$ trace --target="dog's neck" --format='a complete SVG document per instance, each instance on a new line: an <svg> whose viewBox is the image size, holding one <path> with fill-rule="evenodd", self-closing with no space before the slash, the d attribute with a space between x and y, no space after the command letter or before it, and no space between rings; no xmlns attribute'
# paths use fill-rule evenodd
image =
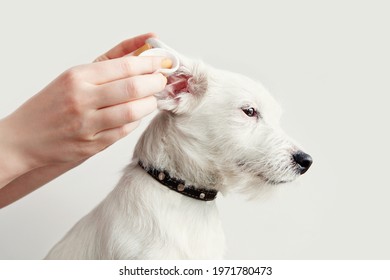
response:
<svg viewBox="0 0 390 280"><path fill-rule="evenodd" d="M134 156L134 161L141 161L144 165L169 172L172 177L184 180L187 184L195 187L219 190L221 182L219 172L215 170L215 166L210 158L206 148L199 140L182 130L176 116L174 116L169 112L162 111L154 118L139 140L135 149Z"/></svg>
<svg viewBox="0 0 390 280"><path fill-rule="evenodd" d="M202 187L197 187L187 184L184 180L173 177L165 170L160 170L149 166L145 166L140 160L138 163L140 167L141 167L152 177L162 185L166 186L168 188L185 196L195 199L203 201L211 201L215 199L217 195L218 191L213 189L209 189Z"/></svg>

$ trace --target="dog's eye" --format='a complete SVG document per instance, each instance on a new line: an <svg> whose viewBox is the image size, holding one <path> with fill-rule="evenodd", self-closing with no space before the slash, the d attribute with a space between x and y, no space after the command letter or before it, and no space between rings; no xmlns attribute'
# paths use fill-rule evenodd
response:
<svg viewBox="0 0 390 280"><path fill-rule="evenodd" d="M255 117L257 116L257 112L256 109L252 108L254 107L250 107L248 108L242 108L242 110L247 116L251 117Z"/></svg>

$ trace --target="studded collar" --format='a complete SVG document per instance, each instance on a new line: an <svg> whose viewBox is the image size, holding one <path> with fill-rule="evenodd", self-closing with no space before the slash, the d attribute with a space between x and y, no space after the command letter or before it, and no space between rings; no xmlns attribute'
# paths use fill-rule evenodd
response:
<svg viewBox="0 0 390 280"><path fill-rule="evenodd" d="M138 163L140 167L141 167L151 176L160 183L168 188L181 194L198 200L205 201L211 201L215 199L217 195L218 191L213 189L200 188L196 188L191 185L186 185L185 181L183 180L172 177L170 175L166 170L161 170L150 167L145 166L140 160Z"/></svg>

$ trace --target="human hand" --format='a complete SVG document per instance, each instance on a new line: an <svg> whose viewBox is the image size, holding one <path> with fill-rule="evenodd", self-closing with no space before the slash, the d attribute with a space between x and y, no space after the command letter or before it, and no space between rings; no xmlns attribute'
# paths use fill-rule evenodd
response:
<svg viewBox="0 0 390 280"><path fill-rule="evenodd" d="M140 119L153 111L156 107L156 101L153 94L163 90L167 81L162 74L152 74L161 67L169 68L170 61L162 57L147 57L123 56L132 52L144 44L145 40L154 34L146 34L123 42L98 58L94 63L73 67L62 74L45 88L25 103L13 113L2 120L2 141L8 145L7 149L10 156L19 157L29 169L47 165L81 161L99 152L125 136L137 127Z"/></svg>

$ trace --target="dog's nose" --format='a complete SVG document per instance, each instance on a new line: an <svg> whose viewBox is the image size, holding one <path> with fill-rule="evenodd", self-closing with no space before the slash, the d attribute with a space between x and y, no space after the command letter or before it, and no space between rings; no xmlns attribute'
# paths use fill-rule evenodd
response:
<svg viewBox="0 0 390 280"><path fill-rule="evenodd" d="M299 168L299 170L300 174L304 174L309 168L311 165L313 161L311 156L301 151L299 151L295 153L294 152L293 157L294 161L296 162Z"/></svg>

